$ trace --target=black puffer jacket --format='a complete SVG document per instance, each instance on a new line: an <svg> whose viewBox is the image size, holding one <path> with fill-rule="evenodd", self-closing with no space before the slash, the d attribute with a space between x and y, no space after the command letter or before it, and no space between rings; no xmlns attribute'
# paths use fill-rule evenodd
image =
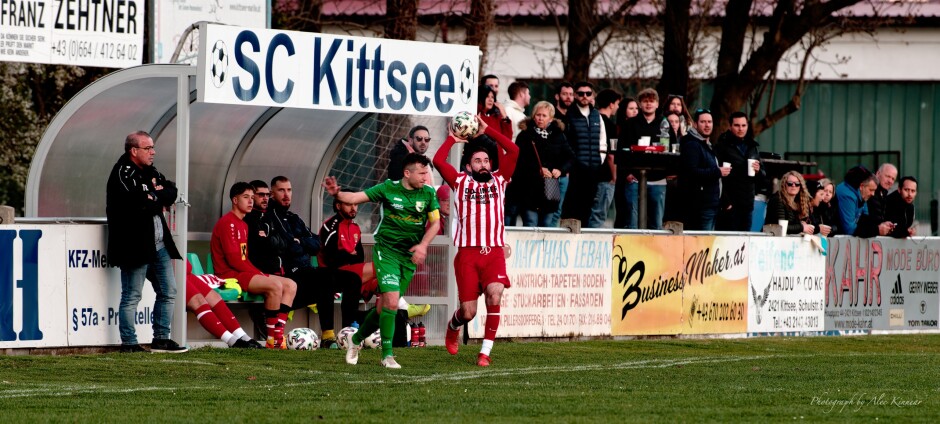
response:
<svg viewBox="0 0 940 424"><path fill-rule="evenodd" d="M125 152L114 166L108 179L106 198L106 211L108 223L108 255L110 264L118 266L137 267L150 262L154 259L156 252L154 236L154 216L158 216L162 224L164 246L172 259L181 259L163 214L163 208L173 204L177 196L177 189L174 183L168 180L152 166L141 168L131 161L129 155ZM162 186L161 190L156 190L155 186Z"/></svg>

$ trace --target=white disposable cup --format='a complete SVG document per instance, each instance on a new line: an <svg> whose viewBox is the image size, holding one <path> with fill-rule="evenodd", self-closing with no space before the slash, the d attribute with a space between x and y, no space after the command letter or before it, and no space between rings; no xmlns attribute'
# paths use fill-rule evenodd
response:
<svg viewBox="0 0 940 424"><path fill-rule="evenodd" d="M641 136L638 142L639 147L640 146L650 146L651 138L652 137L646 136Z"/></svg>
<svg viewBox="0 0 940 424"><path fill-rule="evenodd" d="M778 220L778 224L782 227L782 235L786 236L788 224L788 220Z"/></svg>
<svg viewBox="0 0 940 424"><path fill-rule="evenodd" d="M748 176L752 177L756 175L756 172L753 167L754 165L757 161L756 159L747 159L747 164L748 168L747 173L748 171Z"/></svg>
<svg viewBox="0 0 940 424"><path fill-rule="evenodd" d="M722 167L726 168L730 168L731 166L732 165L728 162L723 162L722 165Z"/></svg>

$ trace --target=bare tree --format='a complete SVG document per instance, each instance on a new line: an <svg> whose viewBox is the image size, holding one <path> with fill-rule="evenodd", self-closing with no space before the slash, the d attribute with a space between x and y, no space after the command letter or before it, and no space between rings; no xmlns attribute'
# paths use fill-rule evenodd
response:
<svg viewBox="0 0 940 424"><path fill-rule="evenodd" d="M598 0L568 0L568 15L566 23L567 38L566 43L567 49L561 52L564 65L564 79L570 81L588 80L590 68L595 59L607 45L611 38L610 27L616 23L622 24L624 17L639 0L622 0L618 3L612 3L613 9L606 13L598 11ZM554 11L558 5L556 0L544 0L549 10ZM559 37L560 41L565 38L560 29L559 24ZM555 14L556 23L561 24L556 14ZM606 31L606 37L601 37Z"/></svg>
<svg viewBox="0 0 940 424"><path fill-rule="evenodd" d="M477 0L471 2L470 11L465 20L465 27L467 32L465 44L479 47L482 53L480 64L479 75L483 75L487 66L486 60L488 53L488 39L490 31L494 25L494 0Z"/></svg>

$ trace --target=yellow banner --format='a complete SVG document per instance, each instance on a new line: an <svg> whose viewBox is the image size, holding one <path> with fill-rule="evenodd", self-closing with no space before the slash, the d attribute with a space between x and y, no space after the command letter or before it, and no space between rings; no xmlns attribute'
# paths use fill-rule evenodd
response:
<svg viewBox="0 0 940 424"><path fill-rule="evenodd" d="M612 264L611 331L612 335L640 335L677 334L681 332L682 302L682 289L683 285L682 268L683 237L621 235L615 238L612 253Z"/></svg>
<svg viewBox="0 0 940 424"><path fill-rule="evenodd" d="M683 333L696 334L725 333L742 333L747 331L747 280L748 276L747 237L697 236L682 237L684 241L683 264L687 283L684 290L682 313Z"/></svg>

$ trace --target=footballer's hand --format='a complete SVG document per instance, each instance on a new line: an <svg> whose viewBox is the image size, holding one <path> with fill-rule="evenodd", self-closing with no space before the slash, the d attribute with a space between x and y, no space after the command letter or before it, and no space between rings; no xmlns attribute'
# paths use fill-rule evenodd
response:
<svg viewBox="0 0 940 424"><path fill-rule="evenodd" d="M423 265L425 261L427 254L427 246L422 244L418 244L409 249L412 254L412 262L417 265Z"/></svg>

